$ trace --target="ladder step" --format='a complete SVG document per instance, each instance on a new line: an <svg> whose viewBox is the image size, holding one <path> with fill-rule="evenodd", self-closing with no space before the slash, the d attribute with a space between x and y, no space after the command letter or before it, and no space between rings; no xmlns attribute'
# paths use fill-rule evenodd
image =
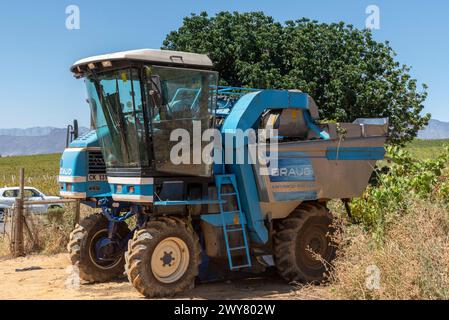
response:
<svg viewBox="0 0 449 320"><path fill-rule="evenodd" d="M241 212L237 210L238 211L224 211L221 213L226 214L238 214Z"/></svg>
<svg viewBox="0 0 449 320"><path fill-rule="evenodd" d="M230 251L234 251L246 249L246 247L244 246L240 246L242 247L235 247L229 248Z"/></svg>
<svg viewBox="0 0 449 320"><path fill-rule="evenodd" d="M222 193L221 196L233 196L237 195L237 193Z"/></svg>
<svg viewBox="0 0 449 320"><path fill-rule="evenodd" d="M251 267L251 264L246 264L244 265L240 265L234 266L230 269L233 270L241 268L250 267Z"/></svg>
<svg viewBox="0 0 449 320"><path fill-rule="evenodd" d="M233 184L234 181L230 178L226 178L228 177L225 178L220 180L219 183L222 185L229 185Z"/></svg>
<svg viewBox="0 0 449 320"><path fill-rule="evenodd" d="M249 252L249 246L245 229L245 218L241 208L239 192L235 175L231 174L224 174L222 175L216 176L216 184L218 200L219 200L221 218L223 223L223 228L229 266L231 270L235 270L252 266L251 259ZM231 197L233 196L237 198L237 205L234 211L224 211L223 204L223 197ZM232 252L238 251L242 249L242 253L245 260L239 262L246 264L236 265L233 264L233 259ZM242 234L243 238L239 243L234 243L235 247L230 246L231 233L235 233L238 232ZM238 222L233 224L227 225L227 221L230 217L226 215L234 215L238 213ZM226 192L221 193L223 185L232 185L232 189L222 190Z"/></svg>

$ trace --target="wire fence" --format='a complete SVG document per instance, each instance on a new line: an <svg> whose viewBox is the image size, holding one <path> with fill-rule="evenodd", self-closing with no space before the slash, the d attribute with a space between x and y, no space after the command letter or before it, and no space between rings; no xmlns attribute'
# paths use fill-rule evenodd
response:
<svg viewBox="0 0 449 320"><path fill-rule="evenodd" d="M4 221L0 225L0 235L9 243L11 255L15 257L24 256L31 252L38 251L48 244L55 246L59 246L65 242L70 230L79 222L80 214L80 200L76 199L34 200L32 201L24 197L25 174L24 169L20 169L20 188L19 195L16 199L12 208L4 210Z"/></svg>

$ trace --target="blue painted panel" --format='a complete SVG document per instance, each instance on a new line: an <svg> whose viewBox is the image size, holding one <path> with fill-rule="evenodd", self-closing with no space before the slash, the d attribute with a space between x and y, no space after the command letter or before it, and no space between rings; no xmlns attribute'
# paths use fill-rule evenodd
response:
<svg viewBox="0 0 449 320"><path fill-rule="evenodd" d="M325 131L321 131L319 127L315 124L310 114L311 113L305 112L304 114L304 118L306 122L308 127L311 129L323 139L325 140L329 140L330 139L330 135L326 132Z"/></svg>
<svg viewBox="0 0 449 320"><path fill-rule="evenodd" d="M133 195L152 196L153 194L153 184L134 185L132 184L111 184L111 190L112 188L114 194ZM132 187L130 186L134 187L135 192L133 193L129 193L129 187ZM122 185L122 189L120 193L117 189L117 185Z"/></svg>
<svg viewBox="0 0 449 320"><path fill-rule="evenodd" d="M317 192L315 191L297 191L293 192L274 192L274 197L276 201L290 201L299 200L303 201L310 200L316 200L317 198Z"/></svg>
<svg viewBox="0 0 449 320"><path fill-rule="evenodd" d="M87 183L85 182L67 183L64 182L60 184L62 185L61 191L77 192L81 192L83 193L87 191ZM67 185L69 184L71 185L71 189L69 190L67 190Z"/></svg>
<svg viewBox="0 0 449 320"><path fill-rule="evenodd" d="M326 152L326 156L328 160L383 160L385 153L385 149L382 147L342 147L338 148L334 147L329 147Z"/></svg>
<svg viewBox="0 0 449 320"><path fill-rule="evenodd" d="M240 98L234 106L225 121L222 127L223 141L226 141L226 136L230 135L234 136L238 129L244 131L255 126L259 118L266 109L275 109L294 108L308 110L308 95L300 92L291 92L284 90L263 90L256 92L247 94ZM231 172L236 175L238 186L242 196L241 198L242 210L247 213L248 225L249 234L254 242L261 243L266 243L268 240L268 231L264 224L263 217L259 202L260 200L257 185L251 164L230 164ZM248 146L241 146L244 150L244 154L247 154Z"/></svg>
<svg viewBox="0 0 449 320"><path fill-rule="evenodd" d="M214 163L213 166L213 171L214 175L222 174L223 172L223 165L221 164Z"/></svg>
<svg viewBox="0 0 449 320"><path fill-rule="evenodd" d="M219 227L223 226L223 224L221 214L208 214L206 215L201 215L201 219L213 225L214 226ZM224 216L226 225L236 225L235 220L237 215L237 220L240 214L236 213L224 213ZM243 213L242 215L243 221L238 220L238 224L242 223L241 224L245 225L247 223L245 218L245 214Z"/></svg>
<svg viewBox="0 0 449 320"><path fill-rule="evenodd" d="M106 197L111 196L109 184L106 182L70 182L68 183L63 181L60 185L60 190L62 191L79 192L86 193L86 198L95 197ZM71 188L69 191L66 185L71 184Z"/></svg>
<svg viewBox="0 0 449 320"><path fill-rule="evenodd" d="M222 132L235 132L236 129L241 129L244 131L249 128L253 127L265 109L282 109L287 108L308 109L308 95L300 92L291 92L284 90L263 90L261 91L247 94L238 100L238 101L232 109L231 112L224 122Z"/></svg>
<svg viewBox="0 0 449 320"><path fill-rule="evenodd" d="M87 197L106 197L111 196L110 187L108 182L106 181L99 181L95 182L91 181L87 183Z"/></svg>
<svg viewBox="0 0 449 320"><path fill-rule="evenodd" d="M69 177L85 177L87 181L88 173L88 152L84 150L78 151L71 150L71 151L65 150L60 160L60 170L59 175ZM97 197L106 195L110 195L110 188L107 181L88 181L84 182L70 183L72 190L67 190L67 183L62 183L61 186L62 186L61 190L64 191L79 192L86 193L86 197ZM87 147L81 142L85 141L80 136L79 140L72 142L71 147L77 146L78 147ZM96 135L89 135L88 137L89 143L93 144L94 138L96 139Z"/></svg>
<svg viewBox="0 0 449 320"><path fill-rule="evenodd" d="M64 176L78 176L87 177L87 152L83 151L76 152L72 151L65 151L62 156L60 162L60 171L59 175Z"/></svg>
<svg viewBox="0 0 449 320"><path fill-rule="evenodd" d="M253 239L255 241L259 243L266 243L268 240L268 231L264 224L259 202L259 196L255 179L252 167L252 165L246 164L241 165L232 165L232 171L236 174L238 188L241 195L241 199L242 211L250 214L247 216L249 228L249 232Z"/></svg>
<svg viewBox="0 0 449 320"><path fill-rule="evenodd" d="M73 148L97 147L99 147L100 146L98 141L96 131L92 130L82 135L75 140L70 143L70 147Z"/></svg>

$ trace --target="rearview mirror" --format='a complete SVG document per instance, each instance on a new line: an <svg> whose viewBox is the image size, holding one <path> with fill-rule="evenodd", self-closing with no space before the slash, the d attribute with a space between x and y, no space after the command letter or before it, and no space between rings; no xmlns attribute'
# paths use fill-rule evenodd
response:
<svg viewBox="0 0 449 320"><path fill-rule="evenodd" d="M149 91L149 94L153 102L156 106L159 106L163 104L162 98L161 87L160 77L156 75L152 75L147 78L147 79Z"/></svg>

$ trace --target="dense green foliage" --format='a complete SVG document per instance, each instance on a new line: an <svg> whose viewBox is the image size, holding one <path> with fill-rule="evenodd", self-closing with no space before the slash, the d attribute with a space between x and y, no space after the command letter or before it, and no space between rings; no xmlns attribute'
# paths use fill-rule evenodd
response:
<svg viewBox="0 0 449 320"><path fill-rule="evenodd" d="M320 114L322 119L350 122L361 117L389 117L392 128L390 142L401 143L412 140L420 128L428 122L429 115L422 116L423 103L427 96L424 84L422 92L417 90L417 81L409 75L410 68L395 61L395 53L388 42L382 43L373 40L370 30L359 30L342 22L329 24L304 19L280 23L260 12L244 13L221 12L211 17L204 12L198 15L193 14L184 18L183 26L169 34L163 44L164 49L204 53L209 55L221 77L221 85L244 86L263 88L280 88L299 89L311 95L320 107Z"/></svg>
<svg viewBox="0 0 449 320"><path fill-rule="evenodd" d="M436 202L449 203L449 176L447 169L449 162L449 149L444 148L440 155L428 159L420 160L411 157L409 152L403 149L396 147L387 147L387 156L390 162L388 173L378 175L378 181L377 185L369 186L362 197L352 201L351 206L351 215L354 222L362 223L368 230L372 231L378 239L382 239L385 230L391 222L408 213L415 200L418 199Z"/></svg>

